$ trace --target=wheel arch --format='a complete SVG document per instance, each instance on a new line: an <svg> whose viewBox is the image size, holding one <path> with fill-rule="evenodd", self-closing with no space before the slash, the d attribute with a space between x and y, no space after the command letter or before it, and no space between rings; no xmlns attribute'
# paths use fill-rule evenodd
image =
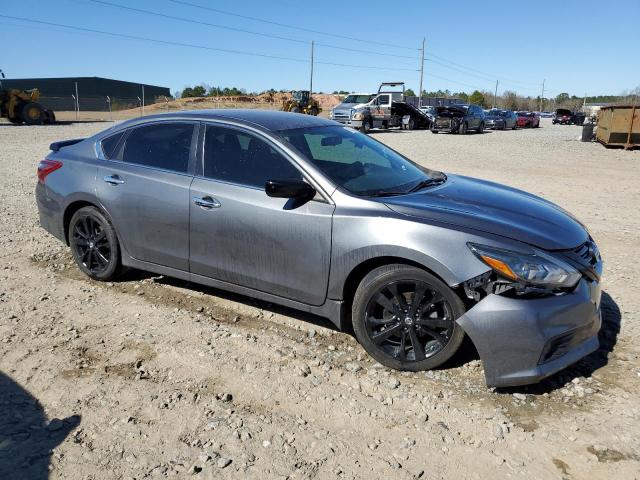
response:
<svg viewBox="0 0 640 480"><path fill-rule="evenodd" d="M351 313L354 296L358 287L366 275L375 269L386 265L397 264L412 266L423 270L433 275L448 285L449 283L437 272L423 263L404 257L392 255L386 255L369 258L354 266L345 278L342 289L342 310L340 324L342 330L350 332L353 330ZM454 292L458 294L457 290L453 288Z"/></svg>

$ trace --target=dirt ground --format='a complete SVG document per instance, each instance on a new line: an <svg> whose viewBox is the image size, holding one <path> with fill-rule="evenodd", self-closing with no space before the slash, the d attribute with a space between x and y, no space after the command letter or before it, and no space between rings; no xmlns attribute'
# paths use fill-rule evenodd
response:
<svg viewBox="0 0 640 480"><path fill-rule="evenodd" d="M604 323L599 351L539 385L498 391L485 387L481 363L469 344L445 369L420 373L399 373L377 365L349 335L335 331L327 321L276 306L163 277L133 272L117 283L97 283L84 278L74 266L67 248L39 228L34 193L36 166L54 140L86 136L109 126L105 123L34 127L0 126L0 458L0 479L83 479L212 478L461 479L512 478L543 479L640 479L640 420L639 295L634 281L640 277L638 257L640 241L640 151L608 150L597 144L578 143L579 128L543 122L543 128L463 136L434 134L425 131L374 133L375 137L421 163L437 169L499 181L546 197L572 211L588 226L604 257Z"/></svg>

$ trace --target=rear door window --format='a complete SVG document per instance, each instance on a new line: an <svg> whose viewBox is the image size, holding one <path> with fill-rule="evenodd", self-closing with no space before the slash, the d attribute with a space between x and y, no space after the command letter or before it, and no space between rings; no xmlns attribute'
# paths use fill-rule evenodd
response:
<svg viewBox="0 0 640 480"><path fill-rule="evenodd" d="M191 123L160 123L135 128L130 132L126 140L121 160L128 163L174 171L180 173L187 173L195 125Z"/></svg>

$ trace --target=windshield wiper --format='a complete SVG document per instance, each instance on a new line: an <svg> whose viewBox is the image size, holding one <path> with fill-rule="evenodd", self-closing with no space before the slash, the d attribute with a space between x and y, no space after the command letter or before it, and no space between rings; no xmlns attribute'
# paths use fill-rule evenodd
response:
<svg viewBox="0 0 640 480"><path fill-rule="evenodd" d="M416 192L420 190L436 184L442 183L446 180L446 176L442 175L441 177L430 178L423 180L419 182L405 193L412 193Z"/></svg>

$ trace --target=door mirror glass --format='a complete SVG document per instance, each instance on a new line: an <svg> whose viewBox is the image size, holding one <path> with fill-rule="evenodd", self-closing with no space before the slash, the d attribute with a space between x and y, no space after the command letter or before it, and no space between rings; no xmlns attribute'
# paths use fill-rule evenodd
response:
<svg viewBox="0 0 640 480"><path fill-rule="evenodd" d="M279 180L276 179L272 180L268 180L265 185L265 192L269 197L280 198L309 199L313 198L316 193L315 189L310 185L302 180L288 179Z"/></svg>

